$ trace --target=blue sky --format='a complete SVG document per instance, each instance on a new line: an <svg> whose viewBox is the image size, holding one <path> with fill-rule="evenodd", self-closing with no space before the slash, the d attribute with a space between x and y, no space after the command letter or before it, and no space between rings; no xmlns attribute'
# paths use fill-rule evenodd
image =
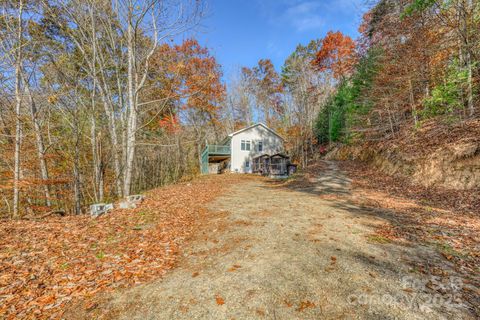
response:
<svg viewBox="0 0 480 320"><path fill-rule="evenodd" d="M330 30L335 31L339 30L353 37L357 37L357 30L363 11L363 0L229 0L207 0L208 12L206 18L201 22L201 27L195 34L202 44L209 48L223 67L225 79L228 81L229 76L241 66L253 66L260 58L270 58L278 70L289 55L299 43L306 44L311 40L323 37Z"/></svg>

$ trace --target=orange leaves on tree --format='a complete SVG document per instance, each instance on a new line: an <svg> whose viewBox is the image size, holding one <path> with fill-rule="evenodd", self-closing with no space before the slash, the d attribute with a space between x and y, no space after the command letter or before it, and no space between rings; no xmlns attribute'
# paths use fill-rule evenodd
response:
<svg viewBox="0 0 480 320"><path fill-rule="evenodd" d="M170 108L173 112L181 111L201 113L208 116L206 117L211 122L218 118L220 109L219 102L223 100L226 90L225 85L221 82L222 73L219 65L206 47L202 47L196 39L187 39L183 43L173 46L166 44L163 45L157 50L152 59L152 76L154 80L154 86L155 90L151 91L154 99L158 96L169 96L171 101L175 101ZM161 121L167 127L170 120L163 118Z"/></svg>
<svg viewBox="0 0 480 320"><path fill-rule="evenodd" d="M355 47L355 43L349 36L345 35L339 31L335 32L330 31L322 41L321 48L317 53L314 62L315 66L321 71L331 71L333 75L336 79L340 79L349 75L352 71L356 61Z"/></svg>
<svg viewBox="0 0 480 320"><path fill-rule="evenodd" d="M172 133L178 132L180 129L178 117L175 115L165 115L165 116L161 118L158 122L159 126L167 131L167 132Z"/></svg>

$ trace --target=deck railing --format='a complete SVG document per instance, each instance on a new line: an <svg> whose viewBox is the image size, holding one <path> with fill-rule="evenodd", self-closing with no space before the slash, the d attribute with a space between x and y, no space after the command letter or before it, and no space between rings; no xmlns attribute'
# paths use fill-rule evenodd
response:
<svg viewBox="0 0 480 320"><path fill-rule="evenodd" d="M230 156L231 154L231 149L229 145L207 145L204 150L202 154L201 172L204 174L208 174L209 170L209 161L210 156Z"/></svg>
<svg viewBox="0 0 480 320"><path fill-rule="evenodd" d="M231 149L230 146L226 145L208 145L208 153L212 154L223 155L228 155L231 153Z"/></svg>

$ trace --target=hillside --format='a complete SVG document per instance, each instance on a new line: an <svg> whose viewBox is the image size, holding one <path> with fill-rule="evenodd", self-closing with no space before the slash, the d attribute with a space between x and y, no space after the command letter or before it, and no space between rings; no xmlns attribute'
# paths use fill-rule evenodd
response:
<svg viewBox="0 0 480 320"><path fill-rule="evenodd" d="M406 126L393 138L378 141L356 142L349 145L345 145L334 148L326 158L344 160L357 160L367 163L380 170L391 175L406 178L417 184L427 187L436 187L457 190L469 190L473 195L480 187L480 120L474 119L469 121L451 124L443 124L437 121L430 121L422 125L417 129Z"/></svg>

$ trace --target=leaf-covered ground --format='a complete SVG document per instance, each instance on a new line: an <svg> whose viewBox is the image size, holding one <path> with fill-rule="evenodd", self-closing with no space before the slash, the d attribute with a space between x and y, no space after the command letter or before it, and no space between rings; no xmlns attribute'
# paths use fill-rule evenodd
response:
<svg viewBox="0 0 480 320"><path fill-rule="evenodd" d="M432 120L423 122L421 126L412 131L412 126L405 125L401 127L396 137L380 141L373 141L369 144L376 149L395 150L401 150L402 154L415 158L419 158L430 154L442 148L457 144L472 143L480 143L480 119L473 119L457 123L450 123L447 118L442 121L436 121Z"/></svg>
<svg viewBox="0 0 480 320"><path fill-rule="evenodd" d="M0 222L0 305L0 312L6 319L29 318L60 318L67 303L73 299L89 297L99 292L130 286L160 277L174 266L179 252L185 239L189 237L201 220L206 218L207 211L205 205L238 181L246 178L233 175L226 175L215 177L203 177L191 182L174 185L147 192L145 201L136 210L115 210L96 219L85 216L73 216L58 218L50 218L38 221L25 220Z"/></svg>
<svg viewBox="0 0 480 320"><path fill-rule="evenodd" d="M480 231L479 192L457 191L419 187L397 177L391 177L358 163L350 162L338 163L343 170L335 169L336 163L320 161L292 179L273 182L241 175L212 176L151 191L142 205L136 210L116 210L97 219L82 217L51 218L40 221L1 221L0 229L4 236L0 239L0 314L8 318L61 318L65 309L80 320L95 315L109 319L136 315L140 319L148 311L160 318L196 316L232 315L235 310L248 317L270 317L283 313L290 318L314 318L362 312L367 316L398 313L400 319L424 314L381 305L369 309L353 307L347 299L352 292L372 298L385 295L415 300L418 295L445 298L450 292L435 292L442 288L429 280L447 281L451 276L462 277L461 300L470 312L477 315L480 295L478 278ZM403 287L403 277L414 277L423 281L425 292ZM161 277L178 263L179 268ZM225 192L234 184L235 192ZM456 318L454 309L448 318ZM148 283L144 286L134 286L139 283ZM270 288L284 288L278 292ZM327 296L336 301L323 300ZM113 289L135 287L127 290Z"/></svg>
<svg viewBox="0 0 480 320"><path fill-rule="evenodd" d="M419 271L409 263L412 257L418 257L422 261L447 260L433 247L407 244L383 238L375 232L391 219L392 210L355 204L356 189L352 189L351 181L337 166L334 161L317 164L307 175L300 174L292 179L276 181L261 178L238 184L211 203L212 217L195 232L195 238L185 246L177 267L160 280L99 296L91 300L93 307L86 303L71 306L64 316L69 319L166 319L379 319L431 320L442 319L475 319L470 306L465 304L465 293L460 291L464 284L455 278L445 280Z"/></svg>
<svg viewBox="0 0 480 320"><path fill-rule="evenodd" d="M429 188L410 183L407 179L386 175L365 164L358 162L349 161L340 163L340 167L352 178L353 195L356 203L366 206L387 210L384 216L388 222L379 226L376 232L379 238L388 241L402 241L409 245L426 245L436 248L445 259L444 261L423 261L413 258L411 262L421 272L438 276L445 276L448 269L461 275L466 285L464 289L464 296L472 306L476 306L476 312L480 315L480 266L480 189L474 190L455 190L431 187Z"/></svg>

